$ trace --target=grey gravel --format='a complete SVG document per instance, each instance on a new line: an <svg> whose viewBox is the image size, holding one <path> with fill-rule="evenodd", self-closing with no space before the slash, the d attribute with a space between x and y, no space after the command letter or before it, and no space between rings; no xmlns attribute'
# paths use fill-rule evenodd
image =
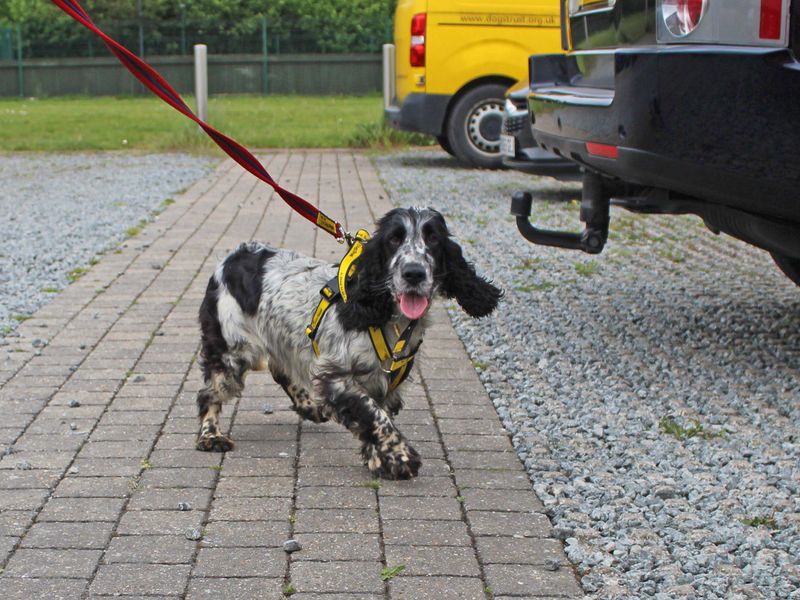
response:
<svg viewBox="0 0 800 600"><path fill-rule="evenodd" d="M181 502L179 503L178 503L177 507L179 511L189 511L191 510L191 506L189 503L185 502Z"/></svg>
<svg viewBox="0 0 800 600"><path fill-rule="evenodd" d="M193 528L186 530L184 535L187 540L193 541L197 541L202 539L203 535L202 530L198 528Z"/></svg>
<svg viewBox="0 0 800 600"><path fill-rule="evenodd" d="M68 402L68 407L72 408L76 408L81 406L81 404L78 400L74 399L70 399Z"/></svg>
<svg viewBox="0 0 800 600"><path fill-rule="evenodd" d="M24 461L20 461L15 464L15 469L20 470L31 470L32 466L30 462L23 460Z"/></svg>
<svg viewBox="0 0 800 600"><path fill-rule="evenodd" d="M70 430L74 431L78 428L76 423L70 423L69 426Z"/></svg>
<svg viewBox="0 0 800 600"><path fill-rule="evenodd" d="M140 383L145 381L146 379L147 378L143 375L136 375L133 380L134 383Z"/></svg>
<svg viewBox="0 0 800 600"><path fill-rule="evenodd" d="M579 186L512 172L467 170L440 152L409 152L374 159L394 204L430 205L442 211L468 256L507 291L503 303L493 317L476 322L449 303L448 311L514 443L589 598L800 598L800 347L800 290L781 275L766 253L725 236L713 236L695 216L639 216L614 208L608 248L598 256L530 245L518 233L508 211L510 193L521 188L534 192L534 222L545 228L578 230Z"/></svg>
<svg viewBox="0 0 800 600"><path fill-rule="evenodd" d="M265 403L262 407L263 414L272 414L274 413L274 409L272 405L270 404Z"/></svg>
<svg viewBox="0 0 800 600"><path fill-rule="evenodd" d="M283 548L286 553L293 553L302 550L302 545L298 541L294 539L290 539L283 543Z"/></svg>
<svg viewBox="0 0 800 600"><path fill-rule="evenodd" d="M216 161L212 159L178 154L93 153L55 154L0 154L0 299L0 339L13 331L19 319L34 312L69 282L67 274L75 268L87 266L98 253L109 250L126 238L126 229L147 218L166 200L209 172Z"/></svg>

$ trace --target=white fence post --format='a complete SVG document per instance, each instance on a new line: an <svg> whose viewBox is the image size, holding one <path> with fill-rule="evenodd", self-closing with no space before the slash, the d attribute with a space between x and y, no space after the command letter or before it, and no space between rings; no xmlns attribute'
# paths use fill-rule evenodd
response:
<svg viewBox="0 0 800 600"><path fill-rule="evenodd" d="M388 109L392 104L395 98L396 92L396 79L395 44L383 44L382 49L383 73L383 91L384 109Z"/></svg>
<svg viewBox="0 0 800 600"><path fill-rule="evenodd" d="M195 81L196 114L203 121L207 121L208 93L208 77L207 54L207 46L203 44L194 45Z"/></svg>

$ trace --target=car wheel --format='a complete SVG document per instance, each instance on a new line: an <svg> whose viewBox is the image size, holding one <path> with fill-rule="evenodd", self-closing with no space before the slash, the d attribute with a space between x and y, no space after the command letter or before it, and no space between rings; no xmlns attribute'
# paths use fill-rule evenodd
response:
<svg viewBox="0 0 800 600"><path fill-rule="evenodd" d="M800 259L788 257L774 253L772 253L772 258L783 273L797 285L800 286Z"/></svg>
<svg viewBox="0 0 800 600"><path fill-rule="evenodd" d="M446 135L436 136L436 139L442 149L452 156L456 156L455 155L448 139Z"/></svg>
<svg viewBox="0 0 800 600"><path fill-rule="evenodd" d="M447 137L454 154L459 160L467 164L484 168L500 168L502 164L502 156L500 152L500 138L504 108L504 94L507 86L499 84L485 84L471 90L462 96L453 107L448 118Z"/></svg>

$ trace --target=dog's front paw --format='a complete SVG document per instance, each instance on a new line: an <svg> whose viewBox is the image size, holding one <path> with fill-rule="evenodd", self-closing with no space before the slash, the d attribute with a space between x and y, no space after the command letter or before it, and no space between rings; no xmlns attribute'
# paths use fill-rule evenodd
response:
<svg viewBox="0 0 800 600"><path fill-rule="evenodd" d="M233 441L227 436L220 434L206 434L198 436L196 443L196 449L208 452L226 452L231 450L235 447Z"/></svg>
<svg viewBox="0 0 800 600"><path fill-rule="evenodd" d="M381 461L380 469L378 474L384 479L403 480L416 477L422 464L421 458L418 452L412 447L405 442L401 442L392 448L389 452L385 453L380 457Z"/></svg>

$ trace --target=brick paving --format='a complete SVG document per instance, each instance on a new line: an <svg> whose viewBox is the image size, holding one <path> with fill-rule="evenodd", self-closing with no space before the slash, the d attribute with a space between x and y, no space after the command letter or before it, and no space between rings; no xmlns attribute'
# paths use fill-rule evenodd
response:
<svg viewBox="0 0 800 600"><path fill-rule="evenodd" d="M299 422L280 388L263 374L251 374L243 398L225 407L222 425L237 440L236 450L223 456L193 450L197 422L193 397L199 387L197 310L214 263L241 241L254 238L337 261L343 248L293 213L262 184L227 160L209 177L196 183L139 235L108 255L19 328L20 337L0 355L0 444L7 449L0 463L0 598L282 598L290 592L293 600L387 599L442 600L579 597L582 592L548 520L480 382L441 305L435 308L435 326L428 332L423 357L405 390L406 407L396 421L425 459L420 477L411 482L373 482L358 460L356 440L339 425ZM349 152L279 152L263 156L272 175L351 227L367 226L392 206L366 156ZM304 550L287 556L281 544L290 537L300 540ZM384 582L382 570L403 565L404 571ZM544 569L546 559L558 559L563 566L555 572ZM185 533L197 528L203 538L191 542ZM275 410L264 415L265 402Z"/></svg>

